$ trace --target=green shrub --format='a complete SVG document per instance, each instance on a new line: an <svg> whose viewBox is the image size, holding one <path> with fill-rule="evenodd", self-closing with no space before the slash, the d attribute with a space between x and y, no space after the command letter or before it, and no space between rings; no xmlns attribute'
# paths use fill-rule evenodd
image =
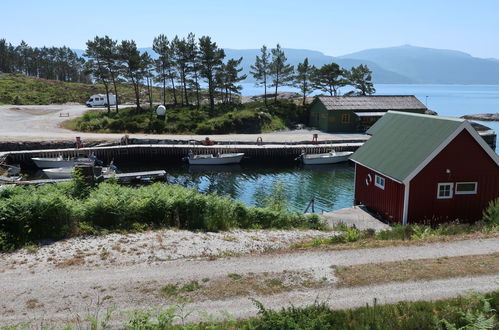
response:
<svg viewBox="0 0 499 330"><path fill-rule="evenodd" d="M494 225L499 225L499 198L496 199L491 201L490 200L488 207L484 210L483 214L483 218L486 223Z"/></svg>
<svg viewBox="0 0 499 330"><path fill-rule="evenodd" d="M18 187L12 190L9 197L0 199L0 230L3 234L3 245L0 249L7 249L13 246L20 246L27 243L46 238L53 239L58 239L69 236L76 229L75 205L73 200L67 197L59 187L48 185L39 188L29 187Z"/></svg>
<svg viewBox="0 0 499 330"><path fill-rule="evenodd" d="M317 215L306 215L284 209L280 210L250 207L226 197L211 194L207 195L188 188L160 183L135 188L122 186L112 182L100 184L94 187L86 183L77 173L71 182L35 187L19 187L0 190L0 249L8 249L41 239L58 239L80 233L87 234L106 233L110 230L125 230L142 231L149 227L174 227L182 229L216 231L237 227L242 228L290 228L294 227L313 228L323 228L323 224Z"/></svg>

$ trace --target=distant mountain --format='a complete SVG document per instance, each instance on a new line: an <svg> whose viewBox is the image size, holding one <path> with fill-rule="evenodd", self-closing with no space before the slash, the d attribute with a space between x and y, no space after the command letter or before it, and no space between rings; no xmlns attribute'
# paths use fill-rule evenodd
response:
<svg viewBox="0 0 499 330"><path fill-rule="evenodd" d="M356 66L363 63L367 64L373 72L373 80L378 83L412 83L411 79L395 72L383 68L371 61L367 61L354 59L341 59L326 55L318 51L299 49L293 49L283 48L289 64L296 66L306 58L308 58L310 64L317 67L334 62L340 65L341 67L349 69L353 66ZM253 81L253 77L249 74L251 65L254 64L256 56L261 54L259 49L245 49L241 50L231 49L224 49L227 58L233 58L237 59L243 56L243 60L241 64L244 73L248 75L248 81Z"/></svg>
<svg viewBox="0 0 499 330"><path fill-rule="evenodd" d="M495 59L485 59L473 57L466 53L458 51L417 47L407 45L387 48L371 49L345 55L340 57L342 59L353 59L373 62L387 70L392 71L407 77L416 83L427 84L499 84L499 60Z"/></svg>
<svg viewBox="0 0 499 330"><path fill-rule="evenodd" d="M360 64L365 64L373 71L373 79L374 83L397 84L499 84L499 59L491 58L487 59L477 58L463 52L458 51L427 48L404 45L405 46L374 49L370 49L338 57L329 56L319 51L300 49L283 49L290 64L296 66L306 58L310 59L309 63L318 67L333 62L338 63L341 67L349 69ZM243 57L242 65L243 73L248 75L247 82L255 81L250 74L250 67L254 62L256 56L260 54L260 49L224 49L228 59ZM148 52L153 58L157 58L157 54L150 48L139 48L143 52ZM74 49L77 54L81 56L85 51Z"/></svg>

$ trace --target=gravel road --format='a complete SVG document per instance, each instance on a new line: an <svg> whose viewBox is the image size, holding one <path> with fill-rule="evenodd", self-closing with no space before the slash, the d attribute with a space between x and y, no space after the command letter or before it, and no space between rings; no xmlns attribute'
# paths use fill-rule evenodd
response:
<svg viewBox="0 0 499 330"><path fill-rule="evenodd" d="M38 141L42 139L46 141L73 141L77 135L84 140L94 140L119 141L124 134L111 134L75 132L59 127L64 121L78 117L90 109L85 106L78 104L55 104L53 105L6 105L0 106L0 141ZM284 132L253 134L243 134L209 135L213 141L254 142L261 136L264 142L284 142L311 141L313 133L319 133L319 141L348 139L362 141L366 140L366 134L333 134L309 130L297 130ZM203 135L167 135L139 134L129 134L130 138L153 139L190 140L202 140L207 136ZM126 107L130 105L122 105L119 107ZM106 110L101 108L102 112Z"/></svg>
<svg viewBox="0 0 499 330"><path fill-rule="evenodd" d="M326 277L330 285L321 289L301 289L269 296L253 296L271 308L277 308L291 304L300 305L312 303L315 299L326 300L335 308L359 306L371 302L375 296L380 302L393 302L403 300L434 299L456 296L470 289L485 292L497 289L498 276L492 276L424 282L396 283L346 289L334 288L335 277L331 266L341 266L412 259L419 259L495 253L499 251L499 239L493 238L414 246L338 251L302 251L256 255L209 260L187 259L150 263L107 265L92 268L76 266L61 268L51 266L44 270L36 268L6 269L0 270L0 288L2 295L0 306L0 323L9 324L30 320L38 324L43 321L67 323L77 315L88 315L98 309L104 310L108 307L115 306L120 310L126 310L164 305L170 301L154 293L166 284L193 280L225 278L231 273L243 274L256 273L302 271L310 272L318 278ZM190 315L190 320L200 320L199 311L215 315L221 310L226 311L236 317L246 317L255 314L256 309L246 297L234 297L229 299L210 301L193 301L185 307L196 312ZM97 300L103 302L98 308Z"/></svg>

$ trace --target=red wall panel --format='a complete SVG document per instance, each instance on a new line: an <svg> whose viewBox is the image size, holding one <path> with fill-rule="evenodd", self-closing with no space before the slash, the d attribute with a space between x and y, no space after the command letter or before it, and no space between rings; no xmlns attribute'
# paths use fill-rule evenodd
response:
<svg viewBox="0 0 499 330"><path fill-rule="evenodd" d="M396 222L402 222L403 210L404 189L403 185L365 167L356 163L355 172L355 200L359 203L380 214L388 220ZM375 186L375 174L385 178L385 190ZM366 185L366 179L369 173L371 175L373 181Z"/></svg>
<svg viewBox="0 0 499 330"><path fill-rule="evenodd" d="M489 201L499 197L499 168L491 158L467 131L463 131L446 147L417 175L410 182L408 222L443 222L458 219L466 221L472 221L481 219L483 209L488 205ZM455 195L455 182L478 182L476 195ZM454 183L454 193L452 199L437 199L437 191L438 183L450 182Z"/></svg>

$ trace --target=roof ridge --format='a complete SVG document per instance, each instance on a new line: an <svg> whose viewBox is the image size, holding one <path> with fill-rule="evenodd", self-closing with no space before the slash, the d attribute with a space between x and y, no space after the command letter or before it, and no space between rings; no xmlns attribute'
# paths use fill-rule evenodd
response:
<svg viewBox="0 0 499 330"><path fill-rule="evenodd" d="M391 113L399 115L406 115L410 116L428 118L440 120L449 120L459 122L463 122L468 121L465 119L456 117L444 116L433 115L416 113L405 112L393 110L390 110L386 113Z"/></svg>

